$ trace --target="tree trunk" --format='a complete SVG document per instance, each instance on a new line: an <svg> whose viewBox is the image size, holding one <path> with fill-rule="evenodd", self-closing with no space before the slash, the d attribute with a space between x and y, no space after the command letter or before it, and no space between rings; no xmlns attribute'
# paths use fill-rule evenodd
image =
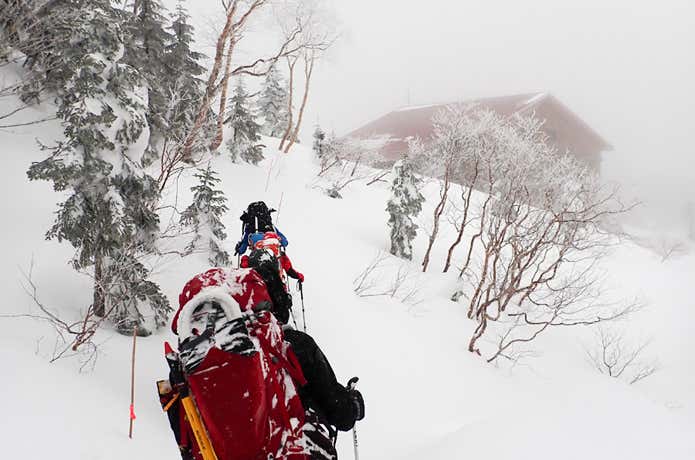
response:
<svg viewBox="0 0 695 460"><path fill-rule="evenodd" d="M487 217L487 208L492 198L492 183L491 181L487 191L487 195L484 203L482 207L481 213L479 217L480 221L479 230L471 239L469 243L469 248L467 254L466 260L464 264L459 273L458 277L462 278L464 274L467 270L469 266L472 259L472 253L477 240L482 238L483 232L484 234L486 215Z"/></svg>
<svg viewBox="0 0 695 460"><path fill-rule="evenodd" d="M448 251L446 260L443 272L446 273L450 267L453 254L455 249L461 241L465 230L470 200L470 192L472 186L469 190L468 196L465 203L463 216L457 237L456 239L450 247Z"/></svg>
<svg viewBox="0 0 695 460"><path fill-rule="evenodd" d="M225 69L221 83L221 88L219 110L218 115L216 135L210 146L210 150L216 150L221 144L223 140L223 126L225 118L226 105L227 101L228 85L230 76L232 56L235 43L234 38L234 33L230 34L225 65Z"/></svg>
<svg viewBox="0 0 695 460"><path fill-rule="evenodd" d="M439 231L439 222L447 201L449 187L450 183L449 178L449 167L447 166L445 173L443 186L443 190L440 201L436 207L434 213L434 222L433 231L429 239L427 250L422 263L423 268L422 272L426 272L430 259L431 251Z"/></svg>
<svg viewBox="0 0 695 460"><path fill-rule="evenodd" d="M225 44L230 34L233 24L233 19L236 9L236 1L232 8L228 11L226 23L217 41L215 58L208 81L205 94L193 126L186 139L183 145L181 155L183 159L189 160L198 135L206 118L213 98L216 91L216 82L221 68Z"/></svg>
<svg viewBox="0 0 695 460"><path fill-rule="evenodd" d="M99 317L104 317L105 313L105 305L106 297L103 279L103 256L99 254L95 258L94 284L93 305L94 314Z"/></svg>
<svg viewBox="0 0 695 460"><path fill-rule="evenodd" d="M289 75L289 83L288 106L288 115L289 115L287 127L284 133L281 141L279 145L278 149L282 151L284 146L288 139L290 135L292 129L293 123L293 116L292 103L293 95L294 73L294 68L296 64L298 57L294 57L293 59L288 59Z"/></svg>
<svg viewBox="0 0 695 460"><path fill-rule="evenodd" d="M447 258L443 272L447 272L451 265L451 260L455 249L461 241L467 224L468 212L470 208L471 198L473 187L476 183L478 174L478 163L476 160L473 179L470 184L466 195L462 194L462 198L465 200L463 217L457 238L448 250Z"/></svg>
<svg viewBox="0 0 695 460"><path fill-rule="evenodd" d="M289 142L284 151L284 153L288 153L290 149L296 141L300 128L305 108L308 98L309 89L310 85L310 81L313 71L315 60L315 56L312 52L311 58L305 58L305 85L303 98L298 115L297 122Z"/></svg>

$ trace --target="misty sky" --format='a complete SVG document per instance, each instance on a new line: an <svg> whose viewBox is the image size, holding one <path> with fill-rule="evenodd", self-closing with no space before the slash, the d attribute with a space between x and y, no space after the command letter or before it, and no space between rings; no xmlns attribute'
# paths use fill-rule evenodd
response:
<svg viewBox="0 0 695 460"><path fill-rule="evenodd" d="M695 133L695 52L695 2L687 0L562 0L438 0L420 1L398 0L324 0L332 2L344 31L339 43L316 70L302 136L307 142L317 119L324 128L342 135L389 111L402 106L462 100L470 98L540 91L551 91L616 147L604 155L604 176L620 179L644 198L659 189L666 192L651 202L662 203L676 195L695 199L694 147L691 138ZM219 8L217 1L188 1L192 13L200 21L203 6Z"/></svg>
<svg viewBox="0 0 695 460"><path fill-rule="evenodd" d="M409 104L421 104L535 91L551 91L616 147L604 156L604 171L607 176L620 176L643 187L664 184L695 196L692 137L695 133L695 1L509 0L470 1L448 0L412 1L386 0L335 0L335 7L346 31L340 45L318 71L309 119L342 134L390 110Z"/></svg>

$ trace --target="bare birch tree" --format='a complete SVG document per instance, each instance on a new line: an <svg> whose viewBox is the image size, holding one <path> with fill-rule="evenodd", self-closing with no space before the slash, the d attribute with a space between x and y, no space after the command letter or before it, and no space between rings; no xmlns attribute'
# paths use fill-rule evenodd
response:
<svg viewBox="0 0 695 460"><path fill-rule="evenodd" d="M550 327L599 323L623 317L640 306L637 302L612 302L606 300L598 269L599 262L616 238L604 230L606 221L630 208L619 200L616 189L604 185L594 174L572 157L562 154L549 142L541 129L543 123L532 117L504 117L488 110L473 110L469 107L451 107L439 117L439 128L451 131L450 138L458 140L451 149L458 150L464 165L456 175L470 188L476 188L487 194L472 205L470 190L465 191L463 219L457 229L463 233L462 226L474 231L462 268L462 288L454 296L455 300L465 296L468 303L468 317L476 322L477 327L469 342L469 351L481 354L478 342L486 333L490 324L514 323L513 331L505 334L488 360L502 356L517 344L531 341ZM450 246L452 261L453 251L462 237Z"/></svg>
<svg viewBox="0 0 695 460"><path fill-rule="evenodd" d="M439 233L441 219L447 205L453 180L460 180L462 166L466 160L471 148L472 137L462 127L468 120L468 107L461 107L456 110L457 116L451 116L447 109L436 115L433 121L434 127L433 139L429 144L427 158L429 173L441 180L439 199L433 211L432 228L428 241L428 245L422 263L422 271L426 271L430 263L431 253ZM448 271L451 262L446 262L444 272ZM461 237L465 228L464 224L459 230Z"/></svg>
<svg viewBox="0 0 695 460"><path fill-rule="evenodd" d="M288 139L287 144L284 149L284 153L288 153L290 149L296 141L298 135L307 101L309 92L311 78L317 57L317 52L314 48L310 50L306 50L303 54L304 68L304 91L298 114L297 119L291 134Z"/></svg>
<svg viewBox="0 0 695 460"><path fill-rule="evenodd" d="M215 97L220 97L219 104L220 117L216 129L216 134L209 148L213 150L219 147L223 139L222 126L227 100L226 93L231 77L239 75L264 76L277 61L296 54L311 44L300 39L306 26L306 18L295 17L283 34L274 51L260 57L250 58L244 63L233 64L236 50L254 20L258 19L262 11L273 4L273 0L223 0L222 5L224 9L225 19L224 25L218 35L213 62L207 82L205 92L192 127L183 141L179 143L173 143L163 155L162 160L164 165L162 177L167 178L172 176L172 172L179 168L184 164L197 162L192 155Z"/></svg>
<svg viewBox="0 0 695 460"><path fill-rule="evenodd" d="M330 13L322 3L314 0L302 0L296 4L295 16L303 19L305 26L303 30L301 40L304 44L299 52L288 60L289 82L289 99L288 104L289 118L287 127L278 148L287 154L297 140L308 100L311 81L317 62L328 49L333 45L337 38L334 25L330 18ZM301 59L303 63L304 71L304 85L302 98L296 118L293 113L293 101L296 63Z"/></svg>
<svg viewBox="0 0 695 460"><path fill-rule="evenodd" d="M293 123L294 107L293 103L294 93L294 70L299 58L299 54L295 54L294 56L289 56L286 58L288 67L288 91L287 108L288 114L287 125L284 132L278 147L279 150L284 150L284 146L291 134Z"/></svg>

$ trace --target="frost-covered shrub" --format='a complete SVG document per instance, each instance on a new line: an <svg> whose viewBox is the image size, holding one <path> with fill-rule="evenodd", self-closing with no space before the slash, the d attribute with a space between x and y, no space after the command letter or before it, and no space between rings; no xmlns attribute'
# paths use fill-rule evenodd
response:
<svg viewBox="0 0 695 460"><path fill-rule="evenodd" d="M467 299L468 317L478 325L469 343L469 351L480 353L479 339L492 331L501 337L490 354L490 360L507 355L516 347L534 339L549 327L604 322L623 316L637 308L637 303L614 302L605 299L596 265L615 238L605 232L606 221L627 209L619 200L615 189L602 183L596 175L571 156L557 150L542 131L542 121L526 116L505 117L493 111L468 107L449 107L435 118L435 143L458 150L460 156L459 169L454 176L470 190L464 196L462 216L457 224L460 233L448 252L451 259L463 235L469 235L460 265L461 288L451 297L455 300ZM471 189L483 192L480 199L471 199Z"/></svg>

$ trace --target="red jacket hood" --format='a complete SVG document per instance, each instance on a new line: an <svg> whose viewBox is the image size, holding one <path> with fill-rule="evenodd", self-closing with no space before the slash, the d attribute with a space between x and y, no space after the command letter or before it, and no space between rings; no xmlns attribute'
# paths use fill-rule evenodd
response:
<svg viewBox="0 0 695 460"><path fill-rule="evenodd" d="M205 272L197 275L187 282L179 296L179 307L172 321L172 331L177 334L178 319L182 309L187 305L192 307L197 305L196 299L204 300L208 297L203 294L207 291L215 290L215 295L228 295L239 305L242 311L250 310L260 302L271 302L265 283L258 273L251 269L223 268L213 268Z"/></svg>

